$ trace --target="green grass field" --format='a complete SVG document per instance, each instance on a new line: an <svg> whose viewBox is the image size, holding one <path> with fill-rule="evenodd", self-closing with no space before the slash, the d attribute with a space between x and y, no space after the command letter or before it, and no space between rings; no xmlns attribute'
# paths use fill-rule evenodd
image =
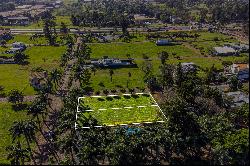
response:
<svg viewBox="0 0 250 166"><path fill-rule="evenodd" d="M79 127L85 124L81 124L81 120L85 117L89 117L90 115L97 119L100 125L109 125L126 124L146 122L150 122L160 120L164 119L163 118L160 111L158 107L151 96L146 94L140 94L136 95L107 96L95 97L88 97L80 99L79 105L79 109L80 113L78 113L79 121Z"/></svg>
<svg viewBox="0 0 250 166"><path fill-rule="evenodd" d="M0 28L4 28L19 29L42 29L43 27L43 22L41 19L40 21L29 24L31 25L23 26L0 26ZM74 26L73 27L72 23L70 19L70 16L56 16L55 23L56 21L56 28L60 28L61 22L64 22L70 29L70 27L73 28Z"/></svg>
<svg viewBox="0 0 250 166"><path fill-rule="evenodd" d="M29 47L25 52L29 57L28 61L30 62L29 64L24 66L20 65L12 64L1 64L0 67L0 85L4 86L5 88L5 92L7 92L13 89L17 89L22 91L26 95L33 95L35 92L29 83L29 75L31 70L36 67L41 67L48 70L52 70L54 68L58 68L59 66L60 56L64 53L65 49L65 47L58 47L45 46L41 47Z"/></svg>
<svg viewBox="0 0 250 166"><path fill-rule="evenodd" d="M140 68L143 66L143 53L150 58L153 65L153 72L156 74L160 72L158 68L160 64L159 55L162 51L167 51L169 54L169 59L166 63L175 64L182 62L194 62L202 68L206 68L210 67L214 64L219 69L223 69L222 62L225 61L230 61L234 62L246 60L248 55L244 55L239 57L235 57L231 56L227 57L216 57L206 56L211 48L215 46L221 45L226 42L235 42L235 40L222 34L205 32L195 32L200 34L200 37L195 41L188 39L186 44L170 46L156 46L154 42L145 41L145 35L135 35L139 38L135 38L129 43L93 43L89 44L92 50L91 58L101 58L104 56L108 56L114 58L127 58L127 54L130 54L130 57L135 59L135 61L139 68L128 68L116 69L114 70L113 81L110 80L109 71L108 69L98 70L94 75L92 72L92 86L95 91L106 89L114 89L118 86L126 87L128 82L128 88L140 87L144 87L143 76L144 75ZM14 88L23 89L25 94L32 94L34 93L33 89L29 86L28 77L29 79L29 71L34 67L38 67L40 66L46 69L50 69L58 67L60 56L64 51L65 47L30 47L24 52L30 56L30 57L28 66L11 65L0 65L0 71L1 75L0 82L1 85L5 86L7 91ZM33 43L29 40L29 36L21 35L16 35L14 40L10 41L21 41L27 43ZM214 41L215 36L219 38L219 41ZM181 60L176 59L174 56L180 56ZM7 50L1 47L0 52ZM128 75L129 71L132 75L129 79ZM104 84L104 86L99 86L100 82ZM42 38L40 42L46 42ZM203 50L204 54L199 54ZM202 50L199 49L203 46ZM186 46L187 43L190 46Z"/></svg>
<svg viewBox="0 0 250 166"><path fill-rule="evenodd" d="M8 160L7 161L7 156L8 152L4 149L8 146L11 145L12 139L11 141L11 136L8 130L9 130L12 125L14 121L20 120L24 120L29 118L26 111L20 111L16 112L12 110L11 104L7 103L0 103L0 124L1 122L0 129L0 165L5 164L10 164Z"/></svg>
<svg viewBox="0 0 250 166"><path fill-rule="evenodd" d="M15 42L22 42L26 44L47 44L47 42L45 38L43 37L33 41L34 40L30 40L31 35L16 35L12 36L14 37L13 39L8 41L8 42L6 43L11 44Z"/></svg>
<svg viewBox="0 0 250 166"><path fill-rule="evenodd" d="M223 68L222 64L223 60L230 60L234 61L243 59L245 57L207 57L198 53L197 50L189 48L184 45L164 46L156 46L154 42L146 42L117 43L104 43L106 44L96 43L90 44L92 51L91 58L101 58L104 56L108 56L114 58L127 58L126 54L130 54L130 57L135 59L135 61L138 65L139 68L130 68L116 69L114 70L113 81L111 82L109 74L109 70L104 69L97 71L95 75L92 73L92 85L95 90L112 89L116 87L117 85L121 86L126 87L128 78L129 80L129 88L134 87L142 87L145 85L143 81L143 73L140 68L142 67L143 63L143 54L147 55L152 61L154 73L157 74L159 70L158 68L160 64L159 53L165 51L169 53L169 60L166 62L172 64L177 64L180 62L193 62L202 68L206 68L210 67L214 64L219 70ZM212 34L208 33L202 32L200 37L196 42L204 42L203 40L208 39L206 42L210 42L210 45L204 44L205 49L209 49L212 43L215 47L214 41L208 41L218 35L213 33ZM175 59L173 53L181 57L181 60ZM131 78L127 77L129 72L132 74ZM99 86L100 82L104 84L104 86ZM226 38L226 36L222 35L220 37Z"/></svg>

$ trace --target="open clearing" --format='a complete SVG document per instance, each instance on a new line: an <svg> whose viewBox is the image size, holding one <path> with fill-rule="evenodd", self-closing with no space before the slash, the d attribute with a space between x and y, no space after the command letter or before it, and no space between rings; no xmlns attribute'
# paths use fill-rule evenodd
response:
<svg viewBox="0 0 250 166"><path fill-rule="evenodd" d="M40 67L47 70L51 70L54 68L58 68L60 63L60 56L64 53L65 49L65 47L59 47L44 46L40 47L28 47L26 51L25 52L29 57L28 62L29 60L29 64L24 66L15 64L1 64L0 67L0 85L4 86L5 90L5 92L7 92L13 89L17 89L22 91L26 95L33 95L35 92L29 83L29 78L30 72L33 68Z"/></svg>
<svg viewBox="0 0 250 166"><path fill-rule="evenodd" d="M80 98L79 101L78 111L77 115L78 119L78 126L85 127L81 120L83 120L91 115L98 120L99 125L117 125L137 123L150 122L161 121L164 119L162 114L157 104L152 97L148 94L124 94L119 96L118 95L112 96L113 95L107 96L96 96Z"/></svg>

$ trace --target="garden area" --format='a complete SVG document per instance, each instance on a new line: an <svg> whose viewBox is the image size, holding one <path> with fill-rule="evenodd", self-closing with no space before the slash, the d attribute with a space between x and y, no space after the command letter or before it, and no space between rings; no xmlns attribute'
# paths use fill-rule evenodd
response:
<svg viewBox="0 0 250 166"><path fill-rule="evenodd" d="M119 125L126 124L151 122L162 121L164 120L164 116L160 111L160 109L155 101L151 95L147 94L139 93L134 94L113 95L103 96L96 96L79 98L79 102L77 116L77 126L86 127L82 122L85 118L89 118L91 116L97 119L99 125Z"/></svg>

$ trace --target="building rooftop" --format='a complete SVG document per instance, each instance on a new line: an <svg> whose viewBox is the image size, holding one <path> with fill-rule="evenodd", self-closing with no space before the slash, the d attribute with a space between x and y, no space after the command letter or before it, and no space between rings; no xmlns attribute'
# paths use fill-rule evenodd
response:
<svg viewBox="0 0 250 166"><path fill-rule="evenodd" d="M214 47L214 50L218 53L224 54L229 53L236 53L236 50L230 47L225 46L223 47Z"/></svg>
<svg viewBox="0 0 250 166"><path fill-rule="evenodd" d="M35 5L31 7L32 10L37 9L45 9L47 7L44 5Z"/></svg>
<svg viewBox="0 0 250 166"><path fill-rule="evenodd" d="M30 18L26 17L9 17L8 20L28 20Z"/></svg>
<svg viewBox="0 0 250 166"><path fill-rule="evenodd" d="M15 7L15 9L27 9L31 7L33 5L23 5Z"/></svg>
<svg viewBox="0 0 250 166"><path fill-rule="evenodd" d="M231 66L234 68L238 68L240 70L249 69L249 64L245 63L237 64L235 63Z"/></svg>
<svg viewBox="0 0 250 166"><path fill-rule="evenodd" d="M229 97L233 99L232 100L236 106L239 106L245 103L249 103L249 96L242 92L238 91L234 92L230 92L225 94Z"/></svg>
<svg viewBox="0 0 250 166"><path fill-rule="evenodd" d="M180 64L183 66L190 65L195 65L195 63L191 62L185 62Z"/></svg>
<svg viewBox="0 0 250 166"><path fill-rule="evenodd" d="M154 17L148 17L142 14L135 14L134 16L135 20L156 20L156 18Z"/></svg>

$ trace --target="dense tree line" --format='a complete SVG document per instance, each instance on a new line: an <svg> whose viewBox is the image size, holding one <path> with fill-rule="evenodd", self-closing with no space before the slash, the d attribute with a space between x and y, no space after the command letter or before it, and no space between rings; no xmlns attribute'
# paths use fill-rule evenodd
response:
<svg viewBox="0 0 250 166"><path fill-rule="evenodd" d="M151 3L139 0L131 1L125 1L121 0L115 1L114 0L110 1L100 0L102 1L95 1L90 4L87 4L81 1L74 3L69 7L67 7L67 11L72 11L68 14L72 15L72 21L74 25L91 26L111 26L121 26L120 19L125 15L128 21L132 26L133 22L133 14L144 14L147 16L154 16L160 20L164 22L171 22L170 18L175 16L187 21L195 21L213 23L218 23L218 22L222 24L241 21L248 22L249 18L249 1L241 0L229 0L231 1L223 0L224 1L218 0L161 0L155 1L161 3L156 5ZM197 10L200 12L195 16L199 18L198 21L192 14L192 10Z"/></svg>

